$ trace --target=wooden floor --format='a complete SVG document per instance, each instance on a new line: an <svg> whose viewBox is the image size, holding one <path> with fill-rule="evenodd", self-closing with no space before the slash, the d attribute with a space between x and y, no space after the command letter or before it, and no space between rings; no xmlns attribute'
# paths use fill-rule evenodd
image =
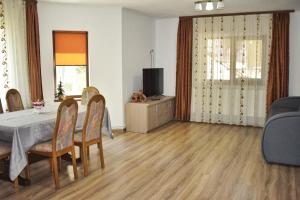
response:
<svg viewBox="0 0 300 200"><path fill-rule="evenodd" d="M66 200L93 199L135 199L139 200L150 199L158 200L163 199L216 199L225 200L238 199L242 200L253 199L257 200L262 199L281 200L300 199L300 168L272 165L266 164L261 155L261 136L262 130L258 128L190 123L176 123L169 124L149 134L124 133L112 140L104 138L104 148L106 168L101 170L96 146L91 150L90 173L89 177L83 178L82 166L79 165L80 179L73 182L73 172L70 163L64 162L60 177L62 188L55 192L48 161L42 161L31 166L32 185L28 187L21 187L19 192L14 192L10 183L0 182L0 199L8 198L13 199L62 199Z"/></svg>

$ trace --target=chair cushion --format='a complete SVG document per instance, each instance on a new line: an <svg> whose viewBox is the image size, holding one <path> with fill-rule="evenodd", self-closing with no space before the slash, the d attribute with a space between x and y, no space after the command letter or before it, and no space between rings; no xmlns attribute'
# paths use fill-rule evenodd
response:
<svg viewBox="0 0 300 200"><path fill-rule="evenodd" d="M52 152L52 140L42 143L37 144L33 146L30 150L34 151L45 152Z"/></svg>
<svg viewBox="0 0 300 200"><path fill-rule="evenodd" d="M0 142L0 156L6 155L7 154L11 152L11 148L10 144L4 142Z"/></svg>
<svg viewBox="0 0 300 200"><path fill-rule="evenodd" d="M82 142L82 132L76 132L78 133L74 134L74 142Z"/></svg>

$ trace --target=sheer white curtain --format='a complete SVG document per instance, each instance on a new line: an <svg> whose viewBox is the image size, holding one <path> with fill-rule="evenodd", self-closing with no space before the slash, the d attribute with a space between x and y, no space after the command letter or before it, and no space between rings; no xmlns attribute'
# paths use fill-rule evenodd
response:
<svg viewBox="0 0 300 200"><path fill-rule="evenodd" d="M2 71L1 82L1 99L3 104L5 105L5 95L6 91L10 88L14 88L18 89L21 94L24 106L27 107L31 105L30 95L29 88L27 56L26 31L26 20L25 5L25 1L21 0L1 0L1 5L0 10L2 14L1 22L3 26L1 30L3 34L1 36L2 57L2 66L1 73ZM3 48L5 45L5 53L3 53ZM4 59L6 63L3 63Z"/></svg>
<svg viewBox="0 0 300 200"><path fill-rule="evenodd" d="M8 77L7 58L7 44L6 31L5 24L4 11L3 0L0 0L0 38L1 36L0 43L0 65L0 96L4 110L6 106L5 98L5 95L9 86L8 85Z"/></svg>
<svg viewBox="0 0 300 200"><path fill-rule="evenodd" d="M199 18L195 18L193 28L194 32L193 51L193 71L192 94L191 121L201 122L259 126L263 126L265 118L266 108L266 95L268 68L270 57L272 30L272 15L267 14L261 15L250 15L232 16Z"/></svg>

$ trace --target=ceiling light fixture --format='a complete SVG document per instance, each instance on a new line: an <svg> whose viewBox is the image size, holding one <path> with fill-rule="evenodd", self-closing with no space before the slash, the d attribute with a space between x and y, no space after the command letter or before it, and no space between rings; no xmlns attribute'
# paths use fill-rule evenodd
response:
<svg viewBox="0 0 300 200"><path fill-rule="evenodd" d="M195 10L197 10L202 11L203 9L202 4L200 3L195 3Z"/></svg>
<svg viewBox="0 0 300 200"><path fill-rule="evenodd" d="M217 3L217 9L223 9L224 7L224 2L222 0L218 2Z"/></svg>
<svg viewBox="0 0 300 200"><path fill-rule="evenodd" d="M194 3L194 8L196 11L200 11L204 10L209 11L217 9L224 9L224 1L222 0L200 0L195 2Z"/></svg>
<svg viewBox="0 0 300 200"><path fill-rule="evenodd" d="M206 5L206 10L209 11L213 10L214 9L213 2L207 2Z"/></svg>

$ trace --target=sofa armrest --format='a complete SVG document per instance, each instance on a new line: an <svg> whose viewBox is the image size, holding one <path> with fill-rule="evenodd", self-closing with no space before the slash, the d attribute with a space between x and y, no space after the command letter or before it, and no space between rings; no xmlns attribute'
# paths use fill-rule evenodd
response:
<svg viewBox="0 0 300 200"><path fill-rule="evenodd" d="M298 108L300 105L300 96L295 96L293 97L288 97L279 99L273 102L271 106L271 109L275 107L277 107L296 108L294 109Z"/></svg>
<svg viewBox="0 0 300 200"><path fill-rule="evenodd" d="M268 119L265 124L264 129L265 129L271 124L275 122L282 121L283 119L290 118L294 118L292 119L296 118L299 119L299 127L300 125L300 111L296 111L294 112L286 112L277 114Z"/></svg>
<svg viewBox="0 0 300 200"><path fill-rule="evenodd" d="M262 147L263 155L266 161L269 162L281 163L290 164L300 165L300 150L299 152L300 146L300 112L286 112L284 113L276 114L268 119L263 130Z"/></svg>

